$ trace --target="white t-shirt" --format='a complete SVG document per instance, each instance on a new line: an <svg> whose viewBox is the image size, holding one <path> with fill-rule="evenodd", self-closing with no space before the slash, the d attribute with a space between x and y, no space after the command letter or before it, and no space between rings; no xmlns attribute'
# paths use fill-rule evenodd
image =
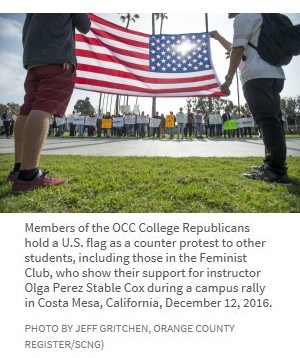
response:
<svg viewBox="0 0 300 358"><path fill-rule="evenodd" d="M260 29L263 20L261 14L257 13L240 13L234 20L234 35L232 45L232 47L244 46L245 50L244 54L247 60L240 62L239 68L241 81L243 85L248 81L252 79L263 78L272 78L285 79L284 70L280 67L272 66L265 61L258 55L257 51L248 45L248 41L257 46Z"/></svg>
<svg viewBox="0 0 300 358"><path fill-rule="evenodd" d="M176 115L176 119L177 123L187 123L187 118L186 114L185 114L182 112L178 112Z"/></svg>

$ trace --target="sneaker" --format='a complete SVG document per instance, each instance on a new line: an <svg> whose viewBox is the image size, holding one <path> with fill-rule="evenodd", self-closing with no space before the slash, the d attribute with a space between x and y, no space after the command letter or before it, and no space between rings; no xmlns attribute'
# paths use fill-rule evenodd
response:
<svg viewBox="0 0 300 358"><path fill-rule="evenodd" d="M13 182L11 190L13 194L19 194L39 188L43 187L47 187L57 185L61 185L67 182L69 180L60 178L52 178L45 175L49 172L47 171L42 171L41 175L30 181L25 181L18 179L17 179Z"/></svg>
<svg viewBox="0 0 300 358"><path fill-rule="evenodd" d="M8 180L11 184L12 183L17 179L19 172L17 171L11 171L8 176L7 178L7 182Z"/></svg>
<svg viewBox="0 0 300 358"><path fill-rule="evenodd" d="M266 169L265 164L263 164L259 166L252 165L254 166L251 166L251 167L253 170L262 171Z"/></svg>
<svg viewBox="0 0 300 358"><path fill-rule="evenodd" d="M284 175L278 175L269 170L262 170L262 171L251 173L244 173L243 176L249 179L256 180L260 180L265 181L271 183L277 183L282 184L288 186L292 185L292 183L288 176L286 174Z"/></svg>

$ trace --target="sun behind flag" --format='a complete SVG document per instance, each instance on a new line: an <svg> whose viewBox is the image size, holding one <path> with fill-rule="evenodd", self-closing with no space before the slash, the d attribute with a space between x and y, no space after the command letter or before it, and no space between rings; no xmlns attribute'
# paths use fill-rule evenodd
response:
<svg viewBox="0 0 300 358"><path fill-rule="evenodd" d="M150 37L150 71L158 72L175 73L173 72L179 73L205 71L212 69L209 52L208 44L207 42L209 37L207 33L190 33L192 34L169 35L154 35Z"/></svg>
<svg viewBox="0 0 300 358"><path fill-rule="evenodd" d="M131 96L158 97L222 96L223 94L220 89L220 83L213 67L211 60L208 33L197 33L170 35L155 35L151 36L143 33L127 29L103 19L93 14L89 14L92 24L89 33L85 35L76 33L77 76L75 88L92 91Z"/></svg>

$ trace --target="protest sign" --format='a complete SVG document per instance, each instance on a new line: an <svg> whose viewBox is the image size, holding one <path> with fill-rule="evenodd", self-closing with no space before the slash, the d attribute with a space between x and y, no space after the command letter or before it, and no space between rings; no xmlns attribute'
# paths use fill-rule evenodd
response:
<svg viewBox="0 0 300 358"><path fill-rule="evenodd" d="M120 108L122 114L126 114L130 113L131 109L130 111L130 105L121 105Z"/></svg>
<svg viewBox="0 0 300 358"><path fill-rule="evenodd" d="M253 117L244 117L246 118L241 118L241 123L243 127L255 127L255 125Z"/></svg>
<svg viewBox="0 0 300 358"><path fill-rule="evenodd" d="M225 121L223 125L223 130L230 130L237 129L237 124L235 119L232 119Z"/></svg>
<svg viewBox="0 0 300 358"><path fill-rule="evenodd" d="M137 124L148 124L149 122L149 116L141 115L142 116L137 116Z"/></svg>
<svg viewBox="0 0 300 358"><path fill-rule="evenodd" d="M95 117L86 116L85 121L85 125L92 126L96 126L96 122L97 118Z"/></svg>
<svg viewBox="0 0 300 358"><path fill-rule="evenodd" d="M62 125L66 123L66 119L62 117L56 117L55 119L57 127L58 126Z"/></svg>
<svg viewBox="0 0 300 358"><path fill-rule="evenodd" d="M126 114L124 117L124 124L135 124L135 115L130 114Z"/></svg>
<svg viewBox="0 0 300 358"><path fill-rule="evenodd" d="M150 122L149 126L152 128L156 128L159 127L161 120L161 118L150 118Z"/></svg>
<svg viewBox="0 0 300 358"><path fill-rule="evenodd" d="M115 128L119 128L123 127L124 123L123 121L123 117L113 117L113 127Z"/></svg>
<svg viewBox="0 0 300 358"><path fill-rule="evenodd" d="M102 129L108 129L112 128L112 119L103 118L102 121Z"/></svg>
<svg viewBox="0 0 300 358"><path fill-rule="evenodd" d="M165 127L168 128L174 128L175 124L175 120L173 115L166 115L166 120Z"/></svg>
<svg viewBox="0 0 300 358"><path fill-rule="evenodd" d="M73 122L74 125L83 125L84 123L84 116L75 116Z"/></svg>

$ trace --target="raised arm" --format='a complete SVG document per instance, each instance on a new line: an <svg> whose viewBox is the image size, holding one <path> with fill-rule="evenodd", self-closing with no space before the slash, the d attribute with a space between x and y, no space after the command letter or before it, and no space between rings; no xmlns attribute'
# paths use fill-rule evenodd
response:
<svg viewBox="0 0 300 358"><path fill-rule="evenodd" d="M211 38L213 38L218 41L219 41L222 46L228 51L230 52L231 50L231 43L225 39L225 38L220 35L218 31L214 30L214 31L209 32Z"/></svg>

